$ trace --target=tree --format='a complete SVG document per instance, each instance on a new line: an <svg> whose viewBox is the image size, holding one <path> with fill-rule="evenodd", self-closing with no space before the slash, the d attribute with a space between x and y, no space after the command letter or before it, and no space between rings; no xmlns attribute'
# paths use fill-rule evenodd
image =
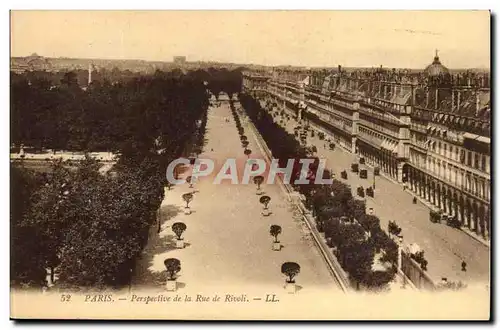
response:
<svg viewBox="0 0 500 330"><path fill-rule="evenodd" d="M295 283L294 279L300 272L300 266L298 263L292 262L286 262L282 264L281 269L281 273L288 277L287 279L287 283Z"/></svg>
<svg viewBox="0 0 500 330"><path fill-rule="evenodd" d="M318 210L316 219L318 230L321 232L325 231L326 223L327 223L333 219L338 218L339 218L344 215L340 212L340 208L336 206L326 205L324 205Z"/></svg>
<svg viewBox="0 0 500 330"><path fill-rule="evenodd" d="M241 142L242 141L247 141L248 140L247 136L243 135L240 137Z"/></svg>
<svg viewBox="0 0 500 330"><path fill-rule="evenodd" d="M373 215L368 215L364 214L366 215L361 216L358 220L367 232L373 233L378 229L380 228L380 220L377 216Z"/></svg>
<svg viewBox="0 0 500 330"><path fill-rule="evenodd" d="M181 269L181 261L175 258L168 258L164 260L164 264L166 268L167 276L169 280L174 280L176 279L176 275Z"/></svg>
<svg viewBox="0 0 500 330"><path fill-rule="evenodd" d="M249 143L248 141L242 141L242 146L246 149L248 147Z"/></svg>
<svg viewBox="0 0 500 330"><path fill-rule="evenodd" d="M264 181L264 177L260 175L259 175L253 178L254 183L257 185L257 190L258 192L261 188L261 186Z"/></svg>
<svg viewBox="0 0 500 330"><path fill-rule="evenodd" d="M282 232L282 230L281 226L277 225L271 225L270 230L270 235L274 237L274 242L277 243L279 242L277 238L279 234L283 233Z"/></svg>
<svg viewBox="0 0 500 330"><path fill-rule="evenodd" d="M186 202L186 208L189 208L189 204L192 200L193 198L193 194L191 193L186 193L182 195L182 199Z"/></svg>
<svg viewBox="0 0 500 330"><path fill-rule="evenodd" d="M347 247L341 252L343 256L343 265L350 276L356 283L357 289L359 289L359 284L365 282L367 278L366 276L370 274L373 262L374 252L372 248L368 243L364 242L357 242Z"/></svg>
<svg viewBox="0 0 500 330"><path fill-rule="evenodd" d="M245 155L249 158L249 157L252 152L250 149L245 149L244 152Z"/></svg>
<svg viewBox="0 0 500 330"><path fill-rule="evenodd" d="M51 270L51 280L54 281L54 270L59 264L59 253L64 241L66 228L71 224L71 219L75 214L75 210L71 208L71 199L70 193L72 189L69 183L71 182L69 170L63 166L62 162L58 161L51 164L52 170L50 183L44 185L39 189L35 191L29 213L23 220L23 226L33 228L36 232L36 236L38 240L37 258L42 262Z"/></svg>
<svg viewBox="0 0 500 330"><path fill-rule="evenodd" d="M172 224L172 230L176 235L178 240L181 240L181 237L183 233L186 229L187 227L185 223L179 222L175 222L177 223Z"/></svg>
<svg viewBox="0 0 500 330"><path fill-rule="evenodd" d="M68 209L67 216L71 219L70 225L65 232L65 239L60 250L60 278L66 285L99 287L116 286L128 283L135 260L146 243L150 226L154 223L156 211L161 203L163 192L162 181L154 174L154 163L145 160L136 168L118 166L116 176L104 176L92 168L90 164L78 170L73 181L75 192L71 194L70 202L72 207Z"/></svg>
<svg viewBox="0 0 500 330"><path fill-rule="evenodd" d="M193 183L192 176L189 176L186 178L186 182L189 183L189 188L193 188Z"/></svg>
<svg viewBox="0 0 500 330"><path fill-rule="evenodd" d="M36 227L28 226L24 219L29 214L32 202L32 196L35 192L45 180L36 177L35 173L22 168L11 165L10 174L11 172L10 196L11 204L10 211L11 259L10 257L11 265L10 269L11 273L11 281L15 283L30 283L35 285L39 285L45 281L46 272L45 269L45 261L41 252L39 244L41 241Z"/></svg>
<svg viewBox="0 0 500 330"><path fill-rule="evenodd" d="M264 205L264 209L268 210L268 205L271 200L271 198L269 196L265 195L260 197L259 202Z"/></svg>
<svg viewBox="0 0 500 330"><path fill-rule="evenodd" d="M379 290L383 288L390 282L394 279L395 274L395 270L391 268L392 269L390 269L386 271L373 271L366 274L363 280L365 285L369 286L372 289L377 289Z"/></svg>

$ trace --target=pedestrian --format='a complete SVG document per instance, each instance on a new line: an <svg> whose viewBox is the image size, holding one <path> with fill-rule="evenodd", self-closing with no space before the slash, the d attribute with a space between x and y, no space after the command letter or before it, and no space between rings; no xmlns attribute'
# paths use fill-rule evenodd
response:
<svg viewBox="0 0 500 330"><path fill-rule="evenodd" d="M417 204L417 198L415 197L413 197L413 204Z"/></svg>
<svg viewBox="0 0 500 330"><path fill-rule="evenodd" d="M464 261L462 261L461 265L461 269L464 273L465 272L467 271L466 266L467 268L467 263Z"/></svg>
<svg viewBox="0 0 500 330"><path fill-rule="evenodd" d="M212 147L211 149L212 153L214 150Z"/></svg>

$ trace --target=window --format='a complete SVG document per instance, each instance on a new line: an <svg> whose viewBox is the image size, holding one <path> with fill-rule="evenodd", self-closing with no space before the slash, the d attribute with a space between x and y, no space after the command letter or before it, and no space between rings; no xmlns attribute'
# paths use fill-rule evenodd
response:
<svg viewBox="0 0 500 330"><path fill-rule="evenodd" d="M481 169L484 173L486 170L486 157L487 156L483 155L480 157L482 158L481 165Z"/></svg>
<svg viewBox="0 0 500 330"><path fill-rule="evenodd" d="M437 153L441 154L441 142L439 142L438 145Z"/></svg>
<svg viewBox="0 0 500 330"><path fill-rule="evenodd" d="M472 166L472 152L468 151L467 152L467 161L466 165L468 166Z"/></svg>
<svg viewBox="0 0 500 330"><path fill-rule="evenodd" d="M474 155L474 166L477 170L478 169L480 168L479 159L479 155L480 154L476 153Z"/></svg>
<svg viewBox="0 0 500 330"><path fill-rule="evenodd" d="M447 144L443 144L444 148L444 155L446 158L447 154Z"/></svg>
<svg viewBox="0 0 500 330"><path fill-rule="evenodd" d="M455 147L455 160L458 161L459 161L459 148L457 147Z"/></svg>

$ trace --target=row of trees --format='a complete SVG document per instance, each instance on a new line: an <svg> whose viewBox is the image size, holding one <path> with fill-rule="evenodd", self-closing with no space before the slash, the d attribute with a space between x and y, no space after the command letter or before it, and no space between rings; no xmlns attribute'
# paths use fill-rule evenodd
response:
<svg viewBox="0 0 500 330"><path fill-rule="evenodd" d="M187 76L174 78L161 74L147 77L119 84L92 88L85 92L70 85L48 90L31 90L33 85L25 86L28 93L48 93L53 97L54 107L44 109L47 113L43 123L49 127L59 127L62 119L57 111L67 106L66 100L75 105L71 97L79 98L84 103L97 104L104 100L108 101L95 113L97 126L130 128L122 135L123 141L119 141L114 131L102 130L102 147L116 149L121 156L113 168L104 175L99 172L100 164L95 160L88 158L75 166L57 160L44 174L33 173L21 164L15 164L11 169L11 247L12 254L11 277L13 284L46 285L46 269L50 268L52 276L57 272L60 284L72 287L118 287L129 283L136 259L147 242L149 229L156 219L156 214L164 195L166 165L173 159L179 157L194 144L198 150L203 148L208 96L203 83ZM35 132L29 136L32 144L45 146L46 140ZM73 128L85 126L80 123L74 123ZM76 138L84 136L76 132ZM120 105L127 106L118 111ZM15 100L20 104L25 101Z"/></svg>
<svg viewBox="0 0 500 330"><path fill-rule="evenodd" d="M315 174L319 163L319 159L310 155L306 147L298 144L293 134L287 133L278 123L274 122L272 115L262 109L260 103L251 96L247 94L240 94L240 103L272 151L274 159L277 159L280 167L286 167L287 163L289 159L295 159L295 162L291 177L291 183L299 178L302 169L302 165L298 160L308 158L313 159L313 163L309 166L310 174L308 178L311 182L315 180L314 174ZM304 186L310 187L309 184Z"/></svg>
<svg viewBox="0 0 500 330"><path fill-rule="evenodd" d="M351 278L357 285L361 284L369 288L380 288L392 280L395 274L398 249L397 245L380 227L380 221L376 216L366 214L366 206L364 201L356 200L352 195L351 188L342 182L334 179L332 185L316 185L312 184L302 185L294 185L294 189L304 195L306 207L310 209L316 220L318 230L324 232L329 246L333 248L342 266L349 274ZM248 95L240 95L240 102L270 148L275 158L282 159L307 157L306 151L295 138L281 127L273 122L271 117L260 105L255 99ZM381 262L389 262L392 266L385 270L373 270L374 257L378 253L382 254ZM327 178L332 176L326 170L324 174Z"/></svg>

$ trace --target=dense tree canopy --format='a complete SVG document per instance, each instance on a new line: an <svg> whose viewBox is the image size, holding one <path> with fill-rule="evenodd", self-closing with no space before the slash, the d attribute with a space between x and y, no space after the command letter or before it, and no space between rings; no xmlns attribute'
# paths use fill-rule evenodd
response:
<svg viewBox="0 0 500 330"><path fill-rule="evenodd" d="M78 151L111 151L120 155L119 160L105 176L99 172L100 164L89 157L75 165L56 161L44 174L36 174L19 165L11 167L11 194L13 202L11 210L12 282L37 286L45 284L46 268L58 271L60 284L75 287L101 286L106 287L124 285L129 281L135 260L147 242L149 230L155 220L157 211L164 196L166 166L171 160L191 152L202 152L209 102L206 81L210 82L211 76L197 76L197 72L157 72L151 76L131 76L125 72L126 79L95 81L86 90L82 89L78 72L12 75L11 96L12 126L12 142L43 149ZM227 81L222 90L232 92ZM228 75L226 79L237 85L237 81ZM218 80L223 82L223 76L218 76Z"/></svg>
<svg viewBox="0 0 500 330"><path fill-rule="evenodd" d="M23 75L11 74L11 122L12 142L39 148L78 151L115 151L132 149L136 150L147 151L154 140L161 136L168 147L172 148L180 142L171 137L184 138L171 133L181 131L188 135L193 131L194 122L208 106L206 88L216 95L222 92L232 95L241 91L242 74L240 70L229 71L225 69L210 69L207 71L198 70L186 73L157 71L154 75L125 74L109 76L110 80L101 78L92 82L85 91L82 87L81 71L61 73L31 72Z"/></svg>

